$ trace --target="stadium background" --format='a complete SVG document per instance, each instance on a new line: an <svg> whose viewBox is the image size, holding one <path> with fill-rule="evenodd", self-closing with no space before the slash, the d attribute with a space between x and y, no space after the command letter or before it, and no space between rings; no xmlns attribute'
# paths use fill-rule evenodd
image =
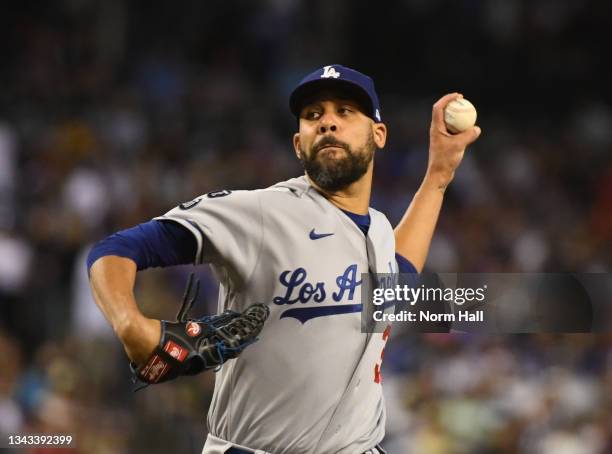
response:
<svg viewBox="0 0 612 454"><path fill-rule="evenodd" d="M2 66L0 77L0 434L49 431L74 434L83 453L199 452L205 436L204 418L212 392L213 374L131 394L124 354L90 298L83 259L92 243L114 231L145 221L196 195L212 190L262 187L301 173L289 140L296 125L287 108L288 93L301 76L324 64L342 63L374 76L390 133L388 148L377 155L373 204L396 222L410 201L426 166L430 105L445 92L460 91L478 106L483 136L468 153L449 191L428 263L429 270L474 272L609 271L612 260L612 111L606 45L612 7L608 1L494 0L410 0L385 2L297 0L180 2L66 0L54 2L14 2L4 7L0 22ZM612 335L534 335L488 336L430 334L393 336L382 367L389 408L387 447L391 453L586 452L612 452ZM136 292L144 310L151 316L173 317L189 267L141 272ZM202 313L214 311L216 287L206 268L198 269L206 289L197 309Z"/></svg>

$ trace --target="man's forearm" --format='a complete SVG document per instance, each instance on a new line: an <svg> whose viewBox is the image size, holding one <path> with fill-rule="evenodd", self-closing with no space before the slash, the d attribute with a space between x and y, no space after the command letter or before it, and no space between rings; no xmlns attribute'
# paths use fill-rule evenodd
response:
<svg viewBox="0 0 612 454"><path fill-rule="evenodd" d="M150 353L158 343L160 334L160 324L158 320L146 318L139 310L133 292L136 273L136 264L133 260L116 256L104 256L95 261L90 270L90 282L94 299L96 303L124 345L128 356L137 363L144 362Z"/></svg>
<svg viewBox="0 0 612 454"><path fill-rule="evenodd" d="M130 321L138 317L140 313L137 307L133 292L136 273L136 265L134 261L127 258L115 256L106 256L98 259L92 266L90 270L90 282L94 299L96 303L116 333L120 335L129 327Z"/></svg>
<svg viewBox="0 0 612 454"><path fill-rule="evenodd" d="M427 174L403 217L395 229L396 252L406 258L414 265L418 272L421 272L425 264L431 242L439 216L446 186L437 179Z"/></svg>

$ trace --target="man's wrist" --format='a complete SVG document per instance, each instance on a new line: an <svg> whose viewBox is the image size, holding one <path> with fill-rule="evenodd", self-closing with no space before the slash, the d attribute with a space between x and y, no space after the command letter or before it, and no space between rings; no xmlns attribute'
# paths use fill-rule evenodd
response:
<svg viewBox="0 0 612 454"><path fill-rule="evenodd" d="M434 171L428 170L425 176L421 185L421 188L427 190L435 190L443 194L453 178L453 174L449 175L445 172Z"/></svg>
<svg viewBox="0 0 612 454"><path fill-rule="evenodd" d="M124 315L121 319L116 321L113 325L113 329L117 335L122 341L129 340L135 336L144 322L145 317L137 311L132 312Z"/></svg>

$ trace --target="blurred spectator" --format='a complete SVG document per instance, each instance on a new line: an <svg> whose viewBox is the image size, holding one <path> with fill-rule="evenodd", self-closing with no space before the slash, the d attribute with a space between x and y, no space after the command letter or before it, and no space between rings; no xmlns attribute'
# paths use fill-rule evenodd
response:
<svg viewBox="0 0 612 454"><path fill-rule="evenodd" d="M16 398L16 394L22 368L22 361L21 354L18 343L15 340L8 337L0 330L0 355L3 359L3 364L0 370L0 436L5 440L7 435L12 434L19 433L25 425L25 418Z"/></svg>

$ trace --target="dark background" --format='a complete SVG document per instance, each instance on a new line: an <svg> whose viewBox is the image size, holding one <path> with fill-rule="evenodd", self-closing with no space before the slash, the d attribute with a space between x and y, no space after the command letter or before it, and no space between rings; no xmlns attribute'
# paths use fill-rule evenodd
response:
<svg viewBox="0 0 612 454"><path fill-rule="evenodd" d="M3 6L0 27L0 434L33 431L59 431L76 435L82 452L199 452L205 436L204 417L212 391L213 373L131 395L125 356L90 297L84 259L92 243L113 232L145 221L210 190L264 187L302 172L290 146L295 123L287 108L288 94L301 77L322 65L337 63L360 69L375 79L389 133L388 147L377 155L373 205L397 222L418 187L426 165L431 105L446 92L460 91L477 106L483 135L467 153L447 196L428 262L430 272L609 272L612 244L612 111L608 43L612 3L605 1L500 0L306 1L299 0L176 2L71 0L52 2L13 2ZM386 445L391 453L559 452L596 453L612 450L612 337L608 335L543 335L499 336L396 333L387 349L383 370L390 415ZM138 299L149 316L173 317L189 267L139 273ZM215 310L216 286L205 266L197 271L206 284L196 310L206 314Z"/></svg>

